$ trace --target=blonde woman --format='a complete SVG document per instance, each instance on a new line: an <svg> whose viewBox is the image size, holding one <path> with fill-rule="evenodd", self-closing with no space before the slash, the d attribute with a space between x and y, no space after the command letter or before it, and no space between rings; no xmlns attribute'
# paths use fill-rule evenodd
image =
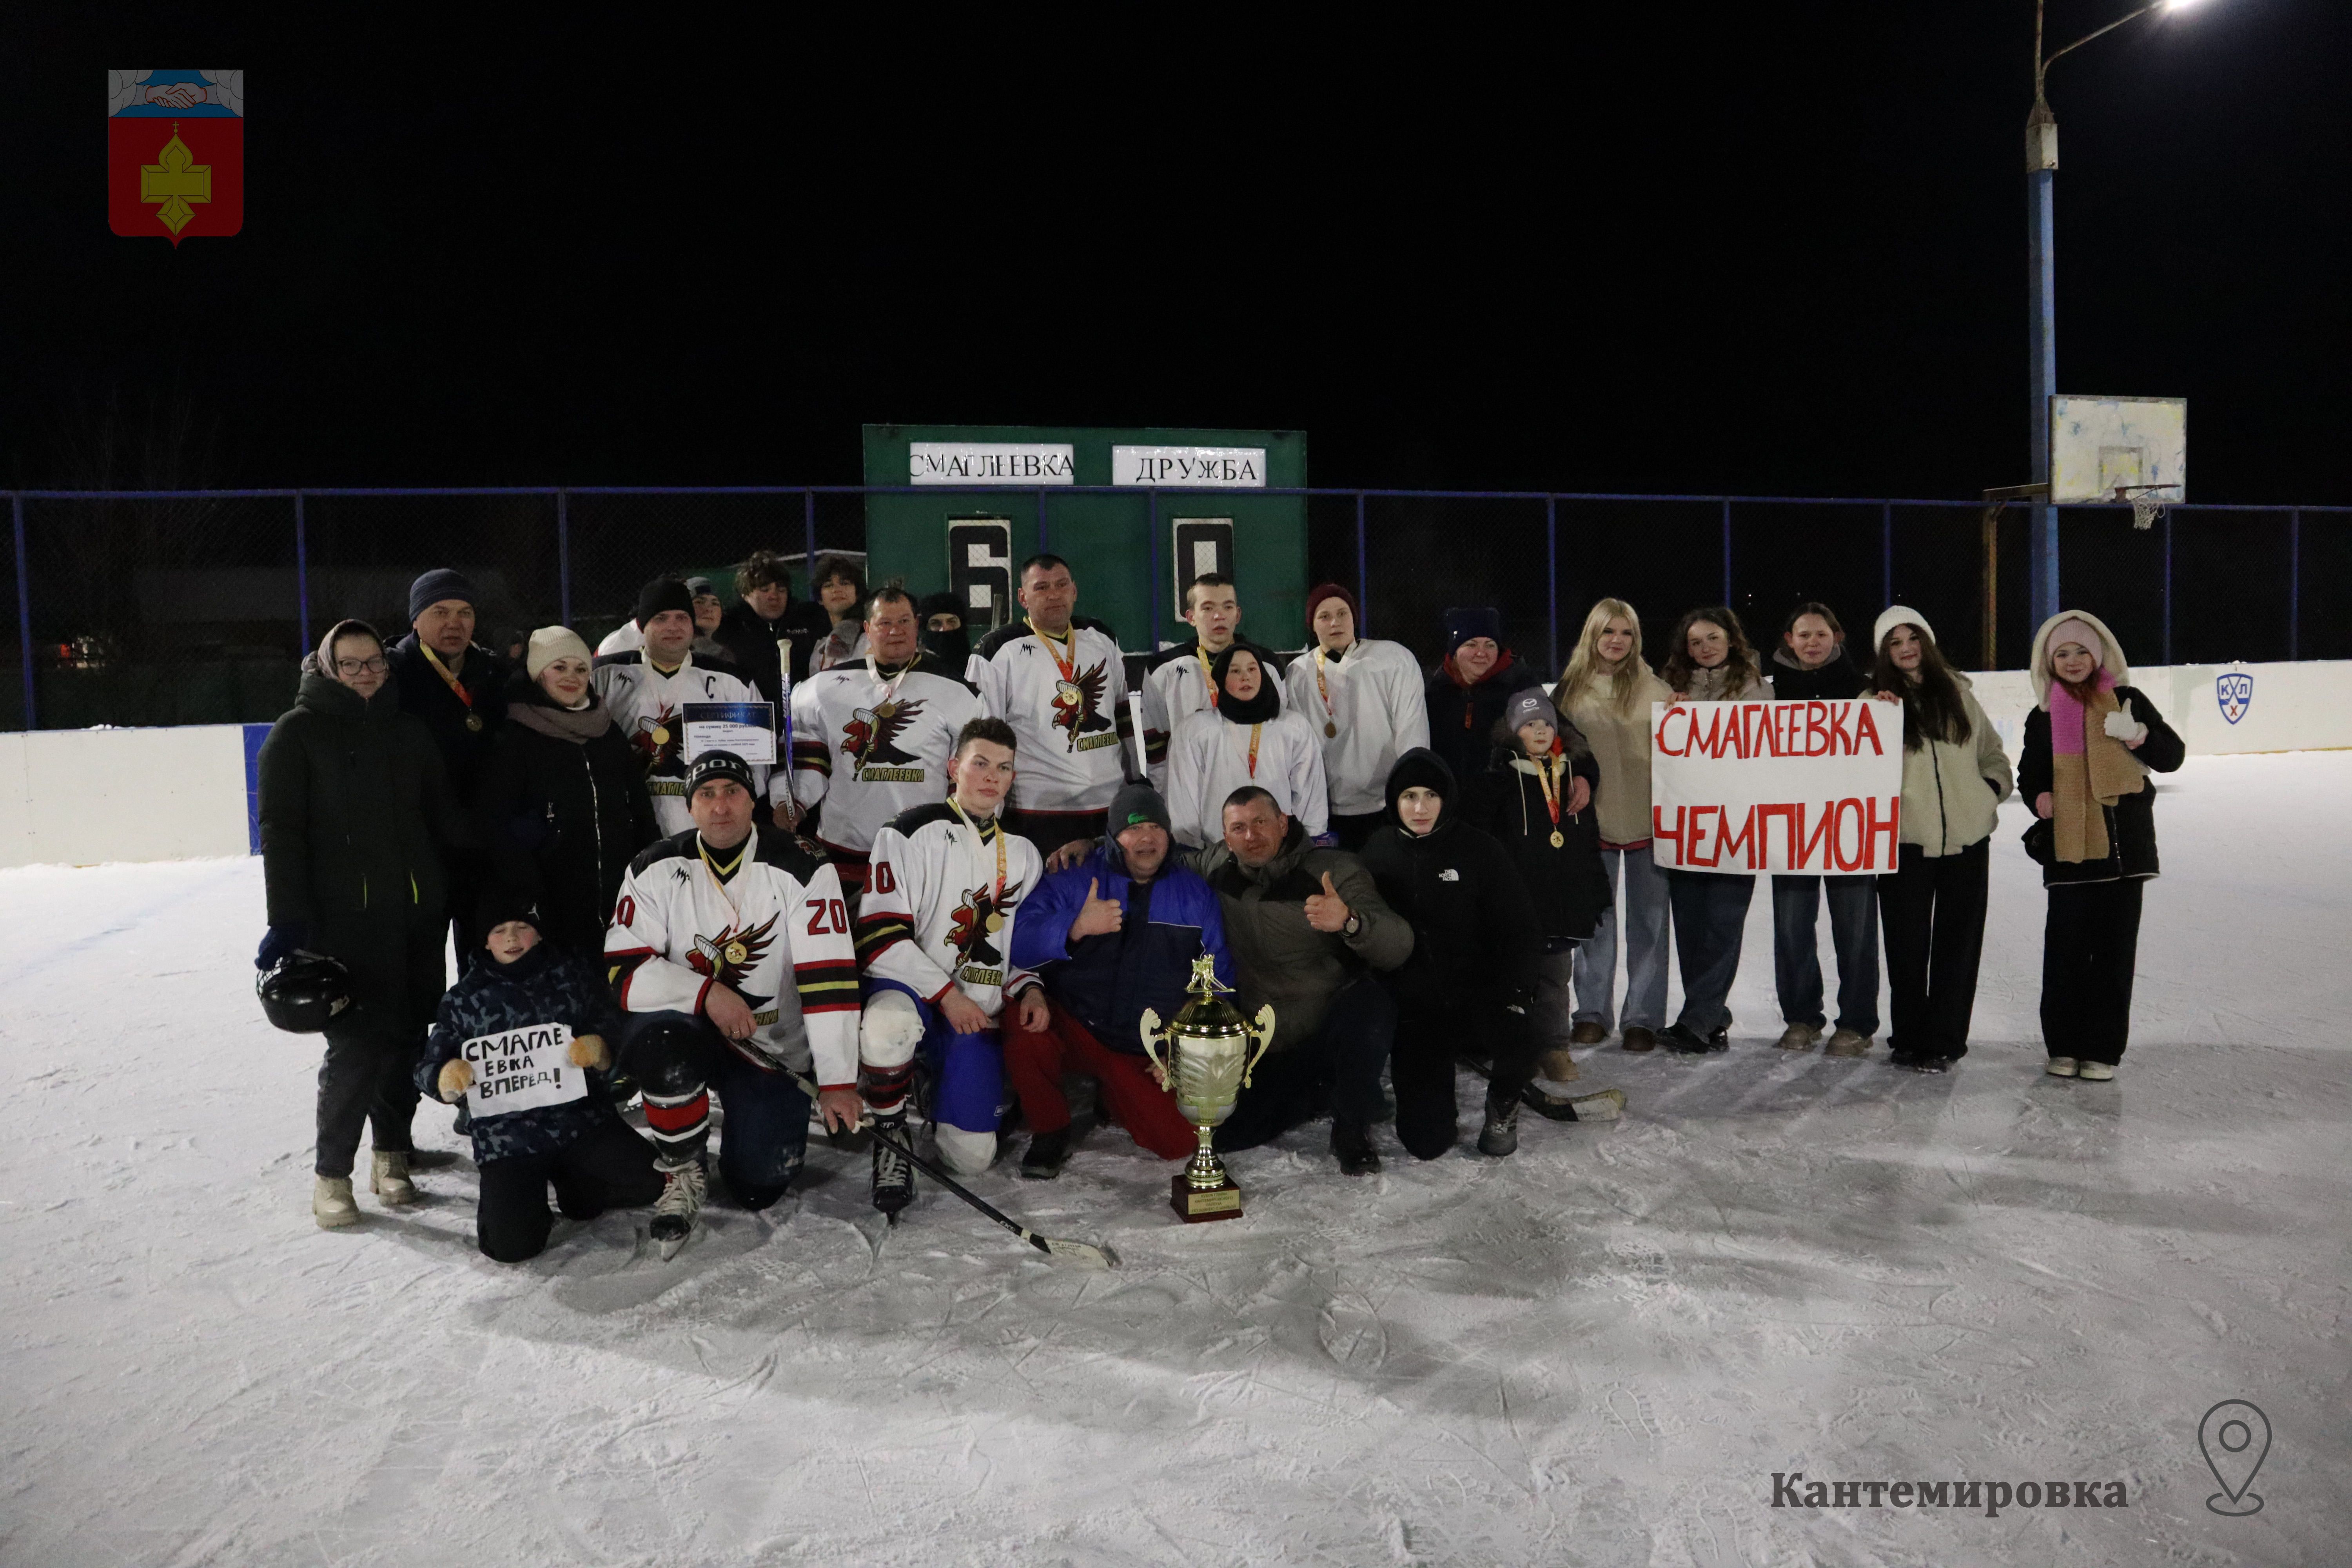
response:
<svg viewBox="0 0 2352 1568"><path fill-rule="evenodd" d="M1651 704L1673 694L1643 661L1640 620L1630 604L1604 597L1589 611L1569 667L1552 694L1553 706L1585 736L1599 765L1600 783L1592 796L1611 896L1596 930L1572 954L1575 998L1573 1045L1605 1042L1619 1016L1614 1001L1620 926L1623 931L1627 985L1622 1016L1624 1050L1654 1050L1666 1005L1670 926L1667 880L1652 857L1649 763ZM1547 958L1541 990L1565 989L1570 955ZM1615 898L1621 880L1625 893L1622 922ZM1571 799L1570 810L1582 811L1585 802Z"/></svg>

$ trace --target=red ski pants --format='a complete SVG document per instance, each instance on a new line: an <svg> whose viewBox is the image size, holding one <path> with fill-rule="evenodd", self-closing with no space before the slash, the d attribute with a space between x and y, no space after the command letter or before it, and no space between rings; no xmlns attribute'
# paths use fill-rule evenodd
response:
<svg viewBox="0 0 2352 1568"><path fill-rule="evenodd" d="M1187 1158L1198 1146L1198 1136L1176 1109L1174 1097L1157 1084L1144 1057L1115 1052L1103 1046L1079 1019L1049 998L1050 1019L1045 1029L1033 1032L1019 1027L1016 1006L1007 1005L1002 1017L1005 1068L1033 1131L1055 1131L1067 1127L1072 1116L1059 1083L1065 1071L1097 1078L1106 1109L1142 1147L1165 1159Z"/></svg>

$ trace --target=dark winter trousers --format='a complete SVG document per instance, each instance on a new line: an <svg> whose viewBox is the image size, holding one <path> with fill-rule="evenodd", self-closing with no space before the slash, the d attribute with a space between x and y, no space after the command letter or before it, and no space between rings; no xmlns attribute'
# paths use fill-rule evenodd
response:
<svg viewBox="0 0 2352 1568"><path fill-rule="evenodd" d="M784 1072L758 1067L731 1047L706 1019L682 1012L632 1014L618 1056L619 1067L641 1084L648 1126L665 1168L678 1168L698 1160L709 1138L709 1092L716 1089L726 1119L717 1165L730 1191L745 1208L761 1211L781 1198L803 1162L811 1105L806 1097Z"/></svg>
<svg viewBox="0 0 2352 1568"><path fill-rule="evenodd" d="M316 1174L330 1177L351 1176L363 1121L372 1125L373 1148L383 1152L412 1151L411 1118L420 1097L412 1077L423 1044L418 1038L330 1030L326 1036L326 1053L319 1072L316 1114Z"/></svg>
<svg viewBox="0 0 2352 1568"><path fill-rule="evenodd" d="M1440 1008L1401 1015L1391 1056L1391 1080L1396 1101L1396 1130L1401 1143L1418 1159L1431 1160L1452 1149L1458 1132L1455 1053L1491 1054L1491 1093L1513 1100L1534 1080L1539 1040L1528 1016L1493 1001L1465 994Z"/></svg>
<svg viewBox="0 0 2352 1568"><path fill-rule="evenodd" d="M2143 878L2049 887L2040 1013L2048 1054L2115 1066L2126 1047L2144 885Z"/></svg>
<svg viewBox="0 0 2352 1568"><path fill-rule="evenodd" d="M1252 1085L1241 1090L1233 1114L1216 1131L1213 1145L1222 1152L1257 1147L1319 1114L1327 1101L1333 1119L1368 1127L1381 1112L1381 1074L1397 1034L1397 1015L1393 1002L1376 980L1365 974L1337 991L1316 1032L1277 1052L1270 1052L1254 1071Z"/></svg>
<svg viewBox="0 0 2352 1568"><path fill-rule="evenodd" d="M1900 1056L1952 1060L1965 1056L1979 964L1988 900L1989 840L1978 842L1953 855L1928 858L1917 845L1900 845L1897 872L1880 878L1878 892L1891 993L1890 1048Z"/></svg>
<svg viewBox="0 0 2352 1568"><path fill-rule="evenodd" d="M1727 1002L1741 957L1745 921L1752 899L1756 879L1750 876L1667 869L1673 930L1685 1001L1676 1022L1702 1038L1728 1025L1731 1016Z"/></svg>
<svg viewBox="0 0 2352 1568"><path fill-rule="evenodd" d="M547 1204L548 1184L553 1184L558 1206L566 1216L584 1222L609 1209L652 1205L664 1191L665 1180L655 1169L653 1147L627 1125L615 1120L603 1122L552 1154L521 1156L488 1161L481 1165L477 1231L479 1251L497 1261L515 1263L538 1255L546 1245L554 1217Z"/></svg>
<svg viewBox="0 0 2352 1568"><path fill-rule="evenodd" d="M1869 1037L1878 1030L1879 939L1875 909L1878 878L1872 876L1831 876L1775 875L1772 879L1777 993L1784 1023L1824 1026L1824 988L1819 956L1817 924L1822 894L1825 889L1838 974L1838 1027Z"/></svg>

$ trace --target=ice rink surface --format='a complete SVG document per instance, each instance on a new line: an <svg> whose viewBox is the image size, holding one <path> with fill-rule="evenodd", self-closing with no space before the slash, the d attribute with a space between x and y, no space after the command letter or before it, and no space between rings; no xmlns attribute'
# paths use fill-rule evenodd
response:
<svg viewBox="0 0 2352 1568"><path fill-rule="evenodd" d="M1412 1162L1386 1133L1383 1176L1340 1178L1317 1126L1232 1162L1251 1206L1243 1221L1185 1228L1165 1208L1167 1167L1098 1132L1055 1184L992 1172L979 1190L1051 1232L1114 1243L1126 1267L1089 1275L1043 1261L935 1188L887 1235L866 1201L864 1160L815 1147L805 1187L763 1216L717 1206L706 1234L664 1266L632 1213L558 1229L541 1259L501 1268L474 1251L471 1163L425 1173L423 1205L329 1235L308 1215L313 1040L272 1032L251 995L262 889L257 860L0 872L6 1136L0 1140L0 1561L9 1564L2340 1564L2352 1558L2352 1433L2345 1330L2352 1216L2352 851L2336 838L2352 798L2352 753L2192 760L2157 806L2166 873L2148 891L2133 1047L2112 1085L2046 1079L2035 1016L2043 896L2004 813L1972 1055L1948 1078L1775 1051L1769 900L1753 904L1727 1057L1584 1053L1581 1089L1623 1086L1632 1108L1615 1128L1524 1121L1518 1156ZM1831 1481L2124 1482L2127 1509L1773 1509L1775 1471ZM2249 1519L2211 1514L2199 1417L2231 1397L2259 1405L2274 1432ZM425 1107L419 1142L455 1149L446 1110Z"/></svg>

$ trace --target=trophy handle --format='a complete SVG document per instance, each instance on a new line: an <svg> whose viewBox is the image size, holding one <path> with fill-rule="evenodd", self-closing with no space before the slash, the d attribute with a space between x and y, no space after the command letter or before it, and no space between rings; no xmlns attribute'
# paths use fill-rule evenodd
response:
<svg viewBox="0 0 2352 1568"><path fill-rule="evenodd" d="M1163 1058L1159 1047L1167 1040L1171 1031L1162 1027L1157 1010L1146 1007L1140 1017L1140 1032L1146 1056L1160 1071L1163 1084L1172 1091L1174 1085L1171 1061Z"/></svg>
<svg viewBox="0 0 2352 1568"><path fill-rule="evenodd" d="M1255 1068L1261 1062L1268 1048L1276 1027L1274 1012L1270 1005L1262 1005L1253 1024L1248 1026L1247 1033L1256 1039L1256 1050L1245 1059L1242 1077L1242 1087L1250 1087Z"/></svg>

